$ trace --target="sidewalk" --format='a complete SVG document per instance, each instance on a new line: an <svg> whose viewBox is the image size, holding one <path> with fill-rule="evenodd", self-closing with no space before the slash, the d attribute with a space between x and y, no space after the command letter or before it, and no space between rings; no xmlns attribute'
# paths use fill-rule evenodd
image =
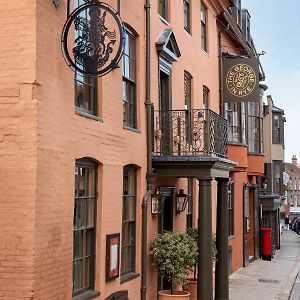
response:
<svg viewBox="0 0 300 300"><path fill-rule="evenodd" d="M298 235L292 231L283 231L281 238L281 248L274 257L271 262L258 259L252 263L247 267L237 271L230 276L230 300L239 300L243 299L250 300L288 300L292 293L290 300L300 300L300 278L296 279L298 273L300 268L300 235ZM293 292L291 292L294 286Z"/></svg>

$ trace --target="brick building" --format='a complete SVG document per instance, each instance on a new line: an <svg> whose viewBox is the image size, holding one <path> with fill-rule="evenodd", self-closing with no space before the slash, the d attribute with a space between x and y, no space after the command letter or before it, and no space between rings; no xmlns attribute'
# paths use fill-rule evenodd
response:
<svg viewBox="0 0 300 300"><path fill-rule="evenodd" d="M292 159L292 163L285 163L284 166L285 171L289 176L289 181L287 185L287 204L290 206L299 207L300 205L300 169L299 165L297 161L297 156L293 155Z"/></svg>
<svg viewBox="0 0 300 300"><path fill-rule="evenodd" d="M275 106L273 101L272 96L268 95L265 100L264 107L264 118L263 122L264 128L265 155L264 174L261 181L260 199L261 211L261 227L268 227L272 229L272 237L273 255L280 247L280 219L284 218L286 207L286 200L283 181L284 171L284 128L285 118L283 110Z"/></svg>
<svg viewBox="0 0 300 300"><path fill-rule="evenodd" d="M126 28L124 55L118 66L106 76L99 78L83 76L71 70L65 63L61 53L61 34L69 6L70 12L84 2L80 0L68 1L25 0L17 4L10 1L3 3L4 16L0 20L3 36L0 77L0 102L1 124L0 155L1 223L7 230L1 232L0 257L0 296L6 299L113 299L114 293L120 292L132 299L156 299L157 290L168 287L152 267L149 251L153 237L164 230L182 231L189 227L200 227L199 284L201 288L199 299L211 300L213 296L213 271L210 262L212 232L216 232L219 255L216 267L216 296L228 300L228 268L235 270L258 256L257 190L259 178L263 173L261 104L243 103L220 104L220 58L223 54L257 56L250 34L250 16L246 10L241 10L240 2L214 0L192 1L139 1L121 0L121 16ZM109 241L116 242L119 236L119 269L114 279L107 276L107 248ZM166 199L162 213L151 215L150 194L164 194ZM176 196L181 188L190 195L186 211L176 213ZM227 154L227 122L222 115L229 121ZM117 9L117 0L110 5Z"/></svg>

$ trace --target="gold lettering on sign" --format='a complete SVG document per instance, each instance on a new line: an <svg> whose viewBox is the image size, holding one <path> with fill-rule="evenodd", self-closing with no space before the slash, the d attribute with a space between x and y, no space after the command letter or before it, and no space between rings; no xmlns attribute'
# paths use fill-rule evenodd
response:
<svg viewBox="0 0 300 300"><path fill-rule="evenodd" d="M226 82L227 88L231 93L232 94L237 97L245 97L251 94L253 91L255 87L256 81L256 75L254 71L249 65L245 64L236 64L229 70L226 76Z"/></svg>

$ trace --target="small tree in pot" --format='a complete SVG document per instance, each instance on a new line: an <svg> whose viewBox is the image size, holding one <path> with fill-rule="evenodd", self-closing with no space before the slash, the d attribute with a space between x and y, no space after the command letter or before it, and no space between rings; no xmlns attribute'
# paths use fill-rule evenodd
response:
<svg viewBox="0 0 300 300"><path fill-rule="evenodd" d="M198 248L195 240L189 235L185 233L177 233L167 232L162 234L158 234L153 243L152 249L150 253L152 254L154 264L159 272L161 276L167 278L171 283L171 292L168 293L174 295L173 285L178 284L185 285L187 276L191 273L196 263L198 255Z"/></svg>

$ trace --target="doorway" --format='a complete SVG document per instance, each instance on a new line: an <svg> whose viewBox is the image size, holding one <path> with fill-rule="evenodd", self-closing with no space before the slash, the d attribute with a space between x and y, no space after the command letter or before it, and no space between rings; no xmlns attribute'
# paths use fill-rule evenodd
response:
<svg viewBox="0 0 300 300"><path fill-rule="evenodd" d="M173 230L173 223L174 203L173 205L174 192L175 188L171 187L162 187L159 189L160 193L164 193L166 195L164 203L164 205L161 212L158 217L158 233L163 233L167 231L172 232ZM159 275L158 276L158 290L170 290L171 288L170 282L165 278Z"/></svg>
<svg viewBox="0 0 300 300"><path fill-rule="evenodd" d="M170 73L165 72L161 69L159 72L159 83L160 111L161 116L160 121L161 122L160 126L162 133L162 139L161 150L162 154L167 155L171 155L172 153L173 140L172 137L172 117L171 110L172 106L171 101L171 87Z"/></svg>

